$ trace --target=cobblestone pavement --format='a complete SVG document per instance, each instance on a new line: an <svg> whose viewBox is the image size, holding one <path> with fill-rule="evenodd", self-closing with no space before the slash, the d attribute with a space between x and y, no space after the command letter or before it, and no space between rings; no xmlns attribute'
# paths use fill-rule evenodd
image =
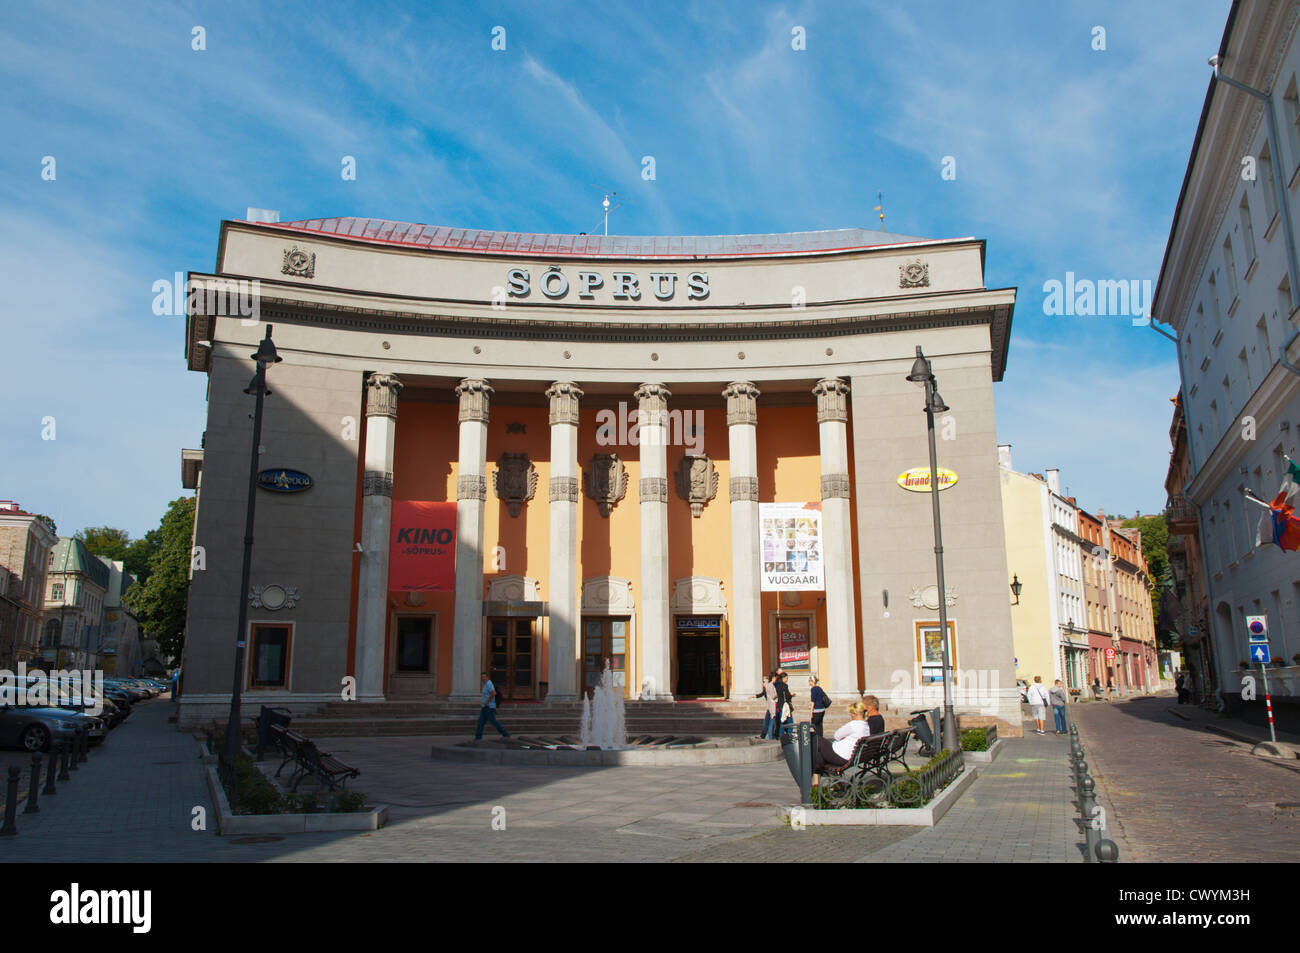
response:
<svg viewBox="0 0 1300 953"><path fill-rule="evenodd" d="M1204 730L1209 723L1254 736L1253 728L1184 706L1181 715L1173 697L1161 695L1106 704L1092 703L1071 707L1094 779L1109 801L1108 813L1121 840L1121 858L1142 862L1219 862L1223 861L1294 862L1300 857L1300 811L1278 805L1300 803L1300 760L1291 765L1250 755L1251 745Z"/></svg>
<svg viewBox="0 0 1300 953"><path fill-rule="evenodd" d="M428 755L430 738L329 738L328 749L363 772L351 786L390 806L390 822L379 831L291 835L267 842L216 836L197 742L165 723L171 704L142 706L52 799L41 799L41 814L19 816L19 836L0 841L0 859L14 861L363 862L472 860L642 862L667 861L863 861L1079 861L1079 836L1071 820L1065 740L1054 736L1007 740L1005 753L993 765L978 765L980 775L937 828L856 828L789 830L778 819L777 806L791 801L794 789L784 764L655 768L523 768L433 761ZM194 807L208 808L208 830L191 828ZM493 808L505 808L506 830L492 830Z"/></svg>

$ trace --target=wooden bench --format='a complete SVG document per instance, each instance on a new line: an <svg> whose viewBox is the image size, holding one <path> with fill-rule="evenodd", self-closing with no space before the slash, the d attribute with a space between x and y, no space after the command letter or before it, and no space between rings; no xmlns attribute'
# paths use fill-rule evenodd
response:
<svg viewBox="0 0 1300 953"><path fill-rule="evenodd" d="M891 781L890 763L899 762L906 768L905 756L907 743L912 733L910 727L859 738L847 763L841 766L824 765L819 786L829 807L837 807L857 801L864 786L872 784L872 777L881 785L888 785Z"/></svg>
<svg viewBox="0 0 1300 953"><path fill-rule="evenodd" d="M327 752L320 751L314 743L297 732L279 725L273 725L270 730L277 747L283 753L283 760L276 774L277 778L285 766L292 763L294 767L288 783L291 791L296 792L301 781L309 776L313 777L323 786L333 791L336 787L346 788L346 781L360 776L359 770L347 765Z"/></svg>

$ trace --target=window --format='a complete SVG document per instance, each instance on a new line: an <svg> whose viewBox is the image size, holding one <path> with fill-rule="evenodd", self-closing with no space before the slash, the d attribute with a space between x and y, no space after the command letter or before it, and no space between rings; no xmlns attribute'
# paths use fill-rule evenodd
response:
<svg viewBox="0 0 1300 953"><path fill-rule="evenodd" d="M287 687L287 673L291 625L252 624L252 649L250 657L249 686L256 688L272 688Z"/></svg>
<svg viewBox="0 0 1300 953"><path fill-rule="evenodd" d="M1247 264L1247 269L1256 257L1255 242L1248 200L1248 196L1243 195L1239 208L1239 222L1242 234Z"/></svg>
<svg viewBox="0 0 1300 953"><path fill-rule="evenodd" d="M1246 382L1246 393L1251 394L1254 390L1253 376L1245 347L1244 346L1238 354L1241 378Z"/></svg>
<svg viewBox="0 0 1300 953"><path fill-rule="evenodd" d="M428 673L430 669L430 650L433 620L431 616L404 616L397 619L397 628L396 667L398 672L409 672Z"/></svg>
<svg viewBox="0 0 1300 953"><path fill-rule="evenodd" d="M1212 272L1209 278L1209 296L1212 307L1211 312L1214 326L1217 332L1221 324L1221 304L1215 277Z"/></svg>
<svg viewBox="0 0 1300 953"><path fill-rule="evenodd" d="M1267 327L1267 317L1262 314L1256 326L1257 347L1261 369L1261 378L1267 374L1274 362Z"/></svg>
<svg viewBox="0 0 1300 953"><path fill-rule="evenodd" d="M51 592L50 597L51 601L61 602L64 597L64 583L56 583L51 586Z"/></svg>
<svg viewBox="0 0 1300 953"><path fill-rule="evenodd" d="M1269 227L1276 212L1276 185L1269 147L1267 142L1261 151L1259 158L1259 184L1262 190L1266 215L1265 228Z"/></svg>
<svg viewBox="0 0 1300 953"><path fill-rule="evenodd" d="M1225 268L1227 279L1227 290L1231 301L1237 297L1237 280L1234 256L1230 236L1223 242L1223 249Z"/></svg>

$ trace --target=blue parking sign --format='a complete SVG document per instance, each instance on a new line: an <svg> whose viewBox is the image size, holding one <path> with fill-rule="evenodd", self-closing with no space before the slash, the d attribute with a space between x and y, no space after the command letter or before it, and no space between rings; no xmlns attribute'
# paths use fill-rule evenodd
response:
<svg viewBox="0 0 1300 953"><path fill-rule="evenodd" d="M1250 650L1251 660L1256 663L1261 664L1266 664L1271 661L1270 648L1268 644L1256 644L1251 646Z"/></svg>

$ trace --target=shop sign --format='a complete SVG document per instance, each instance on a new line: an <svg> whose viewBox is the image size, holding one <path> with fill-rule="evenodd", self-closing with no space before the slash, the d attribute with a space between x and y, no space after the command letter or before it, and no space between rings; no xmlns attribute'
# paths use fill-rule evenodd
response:
<svg viewBox="0 0 1300 953"><path fill-rule="evenodd" d="M311 488L313 484L312 476L297 470L279 468L260 471L257 478L257 484L260 488L274 492L287 493L293 493L302 492Z"/></svg>
<svg viewBox="0 0 1300 953"><path fill-rule="evenodd" d="M897 478L898 485L904 489L914 492L930 492L931 488L930 483L931 472L930 467L914 467L899 474ZM941 467L936 470L938 478L940 491L947 489L957 482L958 476L955 471Z"/></svg>

